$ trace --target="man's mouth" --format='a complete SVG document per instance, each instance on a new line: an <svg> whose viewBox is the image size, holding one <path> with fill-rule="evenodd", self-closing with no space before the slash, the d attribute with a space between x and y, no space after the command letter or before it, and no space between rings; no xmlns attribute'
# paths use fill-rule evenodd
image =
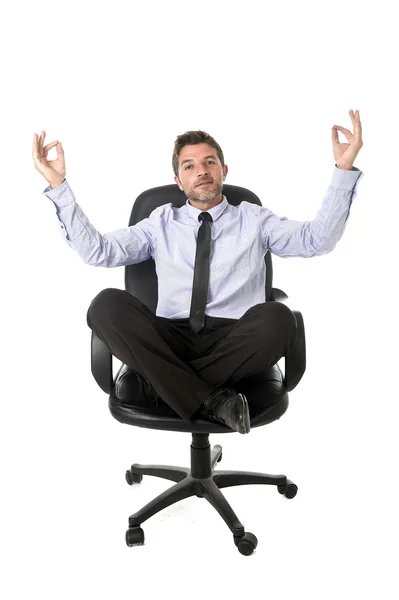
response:
<svg viewBox="0 0 399 600"><path fill-rule="evenodd" d="M205 181L207 182L203 182L197 185L197 187L204 185L206 185L212 183L211 181Z"/></svg>

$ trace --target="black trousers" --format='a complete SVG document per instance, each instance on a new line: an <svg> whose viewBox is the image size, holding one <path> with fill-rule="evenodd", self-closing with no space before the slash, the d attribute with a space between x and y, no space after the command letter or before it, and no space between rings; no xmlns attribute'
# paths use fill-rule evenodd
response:
<svg viewBox="0 0 399 600"><path fill-rule="evenodd" d="M188 318L172 319L156 316L140 301L125 290L109 288L101 291L92 301L87 313L87 324L106 345L114 356L146 378L152 385L163 401L184 419L190 419L206 398L217 387L231 387L242 378L265 371L287 354L296 341L297 329L295 316L284 303L268 302L254 305L239 319L214 317L205 315L205 326L198 334L191 331Z"/></svg>

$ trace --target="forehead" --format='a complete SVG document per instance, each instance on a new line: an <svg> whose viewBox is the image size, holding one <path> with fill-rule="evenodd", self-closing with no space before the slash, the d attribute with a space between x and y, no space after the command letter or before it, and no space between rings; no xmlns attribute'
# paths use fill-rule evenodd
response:
<svg viewBox="0 0 399 600"><path fill-rule="evenodd" d="M212 155L217 158L217 153L215 148L206 143L202 143L198 144L192 145L187 145L183 147L179 155L179 160L180 164L183 160L193 160L200 159L206 156Z"/></svg>

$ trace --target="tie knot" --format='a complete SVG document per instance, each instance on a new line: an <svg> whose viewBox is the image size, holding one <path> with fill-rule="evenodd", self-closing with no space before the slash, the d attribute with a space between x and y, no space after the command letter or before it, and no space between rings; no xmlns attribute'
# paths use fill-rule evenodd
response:
<svg viewBox="0 0 399 600"><path fill-rule="evenodd" d="M213 220L211 214L207 212L201 212L198 218L201 221L212 222Z"/></svg>

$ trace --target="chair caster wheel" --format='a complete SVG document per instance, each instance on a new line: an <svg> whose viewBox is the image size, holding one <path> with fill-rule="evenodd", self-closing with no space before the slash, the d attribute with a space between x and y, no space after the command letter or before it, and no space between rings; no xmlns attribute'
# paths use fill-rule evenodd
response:
<svg viewBox="0 0 399 600"><path fill-rule="evenodd" d="M139 483L142 481L143 477L143 475L141 474L136 474L131 472L131 470L127 470L125 476L125 478L127 482L129 485L133 485L133 483Z"/></svg>
<svg viewBox="0 0 399 600"><path fill-rule="evenodd" d="M288 480L286 484L277 486L278 490L279 493L285 495L286 498L291 499L295 497L297 493L298 489L298 488L292 481Z"/></svg>
<svg viewBox="0 0 399 600"><path fill-rule="evenodd" d="M239 537L234 536L234 541L240 553L247 556L252 554L257 546L258 541L255 535L249 532L245 532L243 536Z"/></svg>
<svg viewBox="0 0 399 600"><path fill-rule="evenodd" d="M142 528L138 526L136 527L130 527L126 532L125 540L126 538L126 544L130 547L137 545L143 545L144 543L144 533Z"/></svg>

